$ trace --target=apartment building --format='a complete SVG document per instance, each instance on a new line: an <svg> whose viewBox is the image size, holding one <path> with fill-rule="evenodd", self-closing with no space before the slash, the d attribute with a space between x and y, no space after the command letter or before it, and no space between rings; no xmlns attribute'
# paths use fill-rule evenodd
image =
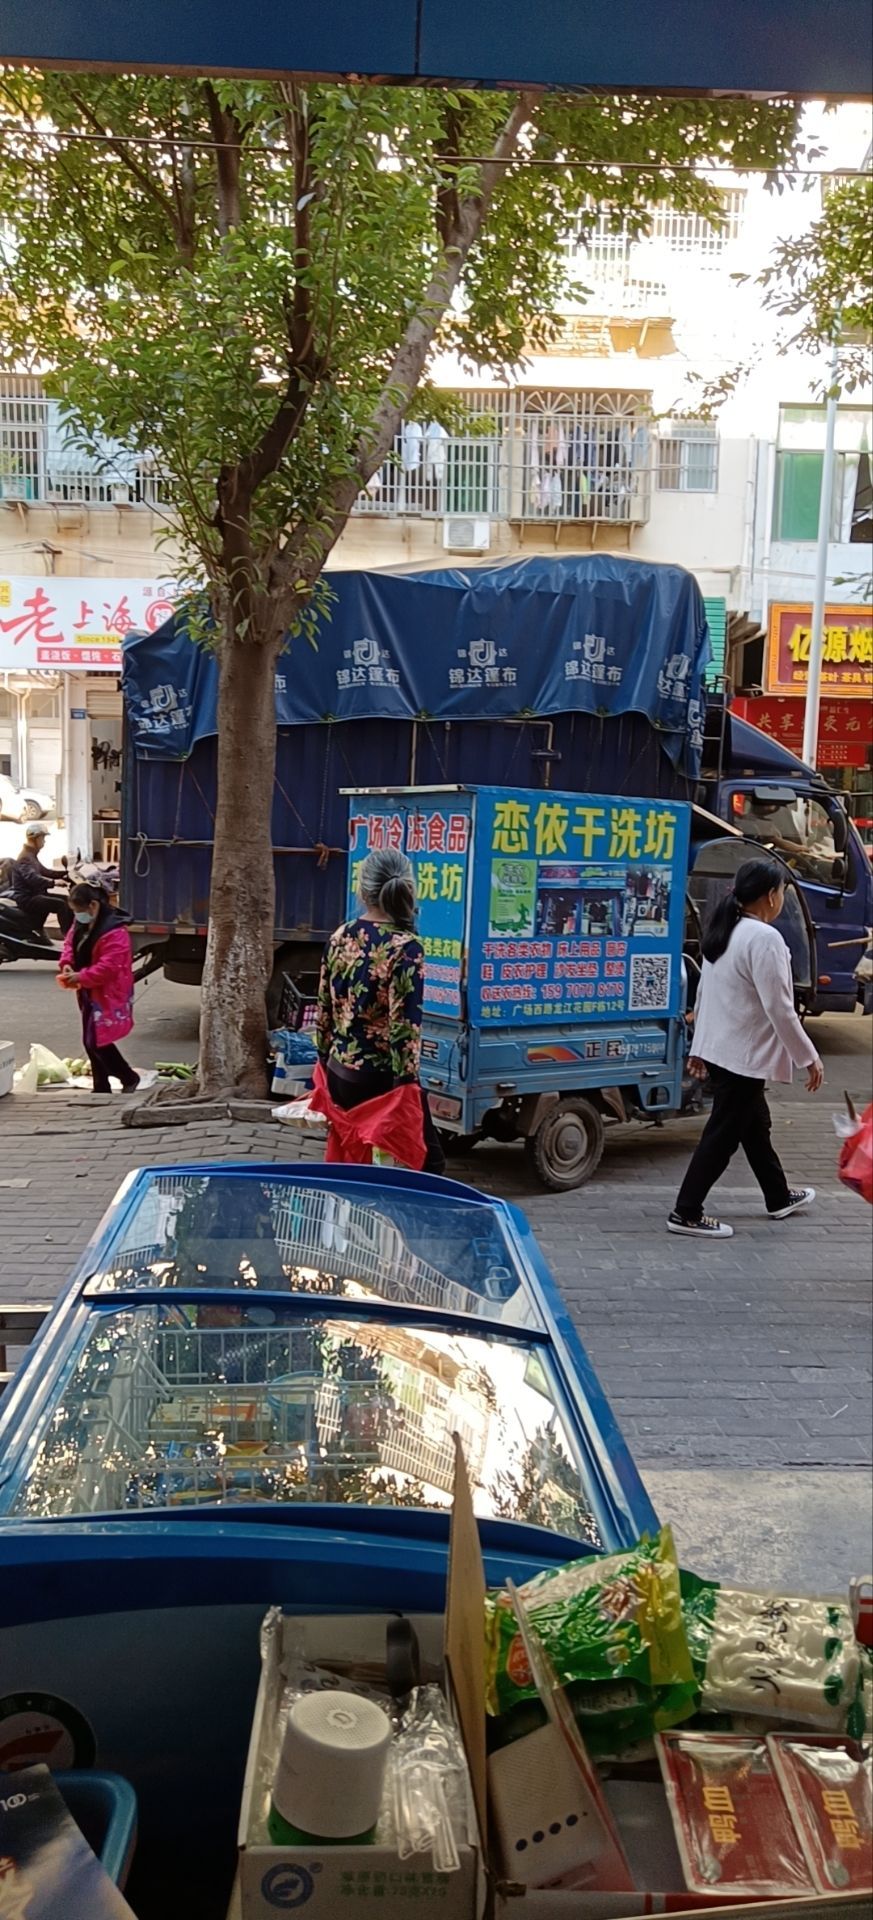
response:
<svg viewBox="0 0 873 1920"><path fill-rule="evenodd" d="M848 106L822 122L826 158L779 197L758 177L719 177L721 220L658 206L642 239L595 212L566 243L574 285L547 351L531 352L506 380L496 381L444 357L435 364L434 382L459 400L454 432L426 417L405 423L389 460L361 496L331 564L342 567L475 566L509 554L605 551L682 564L695 573L707 604L718 672L744 691L752 718L799 745L824 445L826 365L780 350L778 319L764 310L755 280L778 238L804 230L820 211L825 171L858 165L869 145L866 110ZM36 378L0 375L0 771L53 793L74 844L96 847L116 836L121 720L117 649L127 627L158 624L169 602L166 494L157 465L107 445L99 469L82 458ZM871 394L854 392L839 409L829 565L821 763L858 790L859 810L869 814L870 706ZM728 397L714 412L702 411L701 398L727 380Z"/></svg>

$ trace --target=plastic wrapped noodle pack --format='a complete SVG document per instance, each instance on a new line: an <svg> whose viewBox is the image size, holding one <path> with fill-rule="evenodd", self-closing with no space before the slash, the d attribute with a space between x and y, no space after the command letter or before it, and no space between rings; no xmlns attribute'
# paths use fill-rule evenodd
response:
<svg viewBox="0 0 873 1920"><path fill-rule="evenodd" d="M825 1732L861 1732L864 1718L862 1660L848 1608L837 1600L734 1589L684 1576L683 1581L684 1609L690 1647L701 1690L702 1710L810 1726Z"/></svg>

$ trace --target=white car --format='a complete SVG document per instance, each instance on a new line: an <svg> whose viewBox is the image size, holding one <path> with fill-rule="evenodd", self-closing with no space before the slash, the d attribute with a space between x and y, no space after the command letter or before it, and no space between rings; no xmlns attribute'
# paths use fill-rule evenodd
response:
<svg viewBox="0 0 873 1920"><path fill-rule="evenodd" d="M44 818L55 811L55 803L49 796L29 787L19 787L8 775L0 774L0 817L24 823Z"/></svg>

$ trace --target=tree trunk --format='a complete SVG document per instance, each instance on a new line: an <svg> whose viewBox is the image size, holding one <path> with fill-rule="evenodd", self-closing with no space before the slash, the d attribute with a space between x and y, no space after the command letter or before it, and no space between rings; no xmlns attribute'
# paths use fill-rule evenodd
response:
<svg viewBox="0 0 873 1920"><path fill-rule="evenodd" d="M275 672L279 641L242 643L228 634L220 651L217 752L217 793L208 936L202 987L199 1090L208 1099L233 1091L261 1098L267 1094L265 992L272 966L275 893L271 824L276 747Z"/></svg>

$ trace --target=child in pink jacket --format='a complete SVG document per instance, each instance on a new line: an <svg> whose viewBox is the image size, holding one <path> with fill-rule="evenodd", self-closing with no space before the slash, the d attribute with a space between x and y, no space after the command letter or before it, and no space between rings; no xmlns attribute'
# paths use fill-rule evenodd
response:
<svg viewBox="0 0 873 1920"><path fill-rule="evenodd" d="M122 913L112 906L101 889L82 882L73 887L69 896L75 919L63 943L58 980L60 986L76 991L82 1018L83 1046L92 1067L93 1092L110 1092L110 1074L121 1082L124 1091L139 1086L139 1076L119 1052L117 1042L133 1030L133 993L132 946Z"/></svg>

